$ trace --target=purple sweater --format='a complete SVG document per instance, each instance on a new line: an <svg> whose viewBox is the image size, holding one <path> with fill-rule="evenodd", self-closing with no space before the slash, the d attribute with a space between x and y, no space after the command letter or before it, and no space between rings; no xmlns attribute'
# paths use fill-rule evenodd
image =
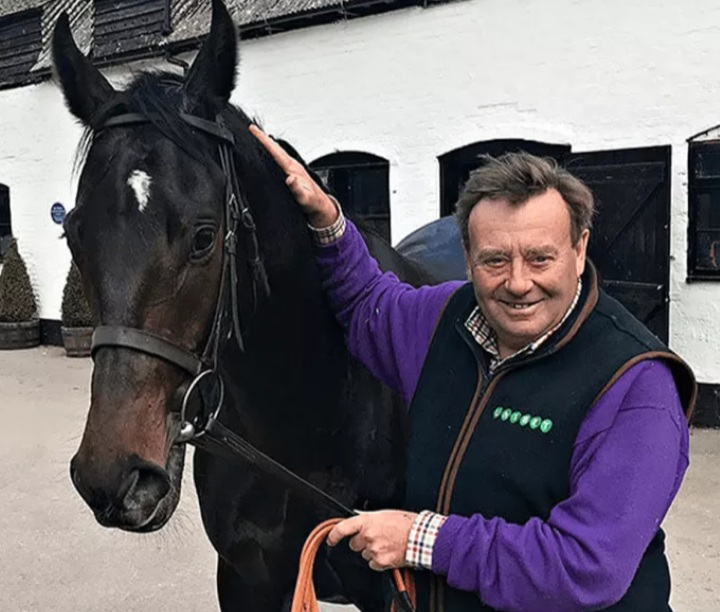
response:
<svg viewBox="0 0 720 612"><path fill-rule="evenodd" d="M610 606L625 594L646 548L660 526L680 486L688 464L688 428L673 378L666 364L649 359L630 368L589 411L575 441L570 469L570 497L556 506L546 521L531 519L525 525L512 524L498 518L487 519L479 514L471 516L450 515L440 530L433 550L432 571L446 577L449 586L476 593L487 606L509 611L537 611L537 601L551 602L553 612L593 609ZM348 221L344 235L332 245L317 247L317 257L329 301L345 331L351 353L408 402L416 386L436 323L448 298L463 283L453 282L417 289L400 282L394 274L382 273L355 227Z"/></svg>

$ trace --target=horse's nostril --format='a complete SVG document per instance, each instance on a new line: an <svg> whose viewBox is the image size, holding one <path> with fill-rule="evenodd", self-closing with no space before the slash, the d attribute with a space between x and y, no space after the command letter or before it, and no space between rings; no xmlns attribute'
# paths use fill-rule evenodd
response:
<svg viewBox="0 0 720 612"><path fill-rule="evenodd" d="M170 488L169 476L160 468L148 463L144 466L133 469L127 474L119 492L119 497L125 510L138 510L156 506L167 494Z"/></svg>
<svg viewBox="0 0 720 612"><path fill-rule="evenodd" d="M124 462L125 471L121 472L117 464L108 466L102 471L89 470L86 464L74 457L69 466L70 478L80 495L93 511L98 522L104 526L131 529L141 529L148 525L162 507L161 503L171 490L170 477L162 467L134 456Z"/></svg>

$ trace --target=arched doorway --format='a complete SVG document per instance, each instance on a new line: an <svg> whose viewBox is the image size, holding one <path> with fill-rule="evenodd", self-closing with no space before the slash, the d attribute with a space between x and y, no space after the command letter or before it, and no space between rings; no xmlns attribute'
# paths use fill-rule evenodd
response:
<svg viewBox="0 0 720 612"><path fill-rule="evenodd" d="M308 164L318 174L338 199L349 217L359 219L390 242L390 202L389 179L389 161L383 158L369 153L353 151L331 153Z"/></svg>
<svg viewBox="0 0 720 612"><path fill-rule="evenodd" d="M516 139L498 139L470 144L446 153L439 156L440 168L440 213L442 217L453 213L459 194L470 173L482 165L482 155L490 155L494 157L510 152L524 151L533 155L551 157L560 161L571 149L570 145L544 143L530 140Z"/></svg>

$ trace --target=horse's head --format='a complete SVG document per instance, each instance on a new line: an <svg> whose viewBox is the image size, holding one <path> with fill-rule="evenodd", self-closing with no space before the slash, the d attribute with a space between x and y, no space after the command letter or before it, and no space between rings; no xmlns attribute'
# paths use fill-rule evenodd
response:
<svg viewBox="0 0 720 612"><path fill-rule="evenodd" d="M88 136L86 158L79 177L76 205L64 222L70 250L81 271L85 288L98 325L139 329L153 333L190 352L200 355L208 338L218 297L223 259L225 177L220 166L217 142L180 121L180 112L215 120L215 114L226 107L234 85L237 47L235 26L221 1L213 0L212 28L185 80L165 74L141 74L123 91L117 91L76 47L66 16L60 17L53 36L54 68L70 111L86 126ZM185 446L175 444L178 426L174 405L178 389L189 375L170 361L126 347L111 346L99 349L94 355L90 409L80 447L71 464L72 481L101 524L136 531L151 531L164 525L177 506ZM108 118L131 112L154 117L151 124L106 126Z"/></svg>

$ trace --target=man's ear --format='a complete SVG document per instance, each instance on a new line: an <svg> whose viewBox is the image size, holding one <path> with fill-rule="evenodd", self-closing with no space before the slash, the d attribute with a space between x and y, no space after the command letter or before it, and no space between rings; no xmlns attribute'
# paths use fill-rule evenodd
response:
<svg viewBox="0 0 720 612"><path fill-rule="evenodd" d="M589 241L590 231L589 229L584 229L574 248L573 246L576 256L576 267L578 276L582 276L585 270L587 254L587 246Z"/></svg>
<svg viewBox="0 0 720 612"><path fill-rule="evenodd" d="M471 257L469 253L468 248L463 244L463 250L465 265L467 279L472 282L473 278L472 273L472 268Z"/></svg>

